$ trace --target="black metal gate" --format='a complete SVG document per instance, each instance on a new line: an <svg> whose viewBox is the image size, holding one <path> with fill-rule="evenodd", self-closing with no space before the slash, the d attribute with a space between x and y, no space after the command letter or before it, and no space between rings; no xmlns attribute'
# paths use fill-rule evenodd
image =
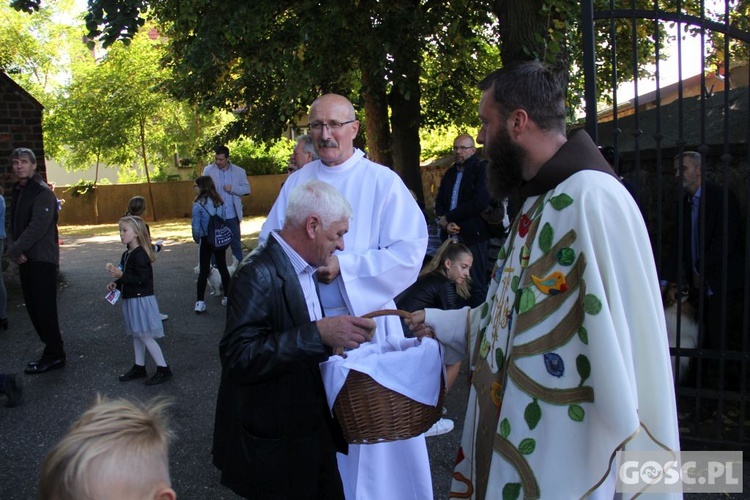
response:
<svg viewBox="0 0 750 500"><path fill-rule="evenodd" d="M750 387L750 347L747 329L750 321L750 216L748 174L750 170L750 63L750 33L740 28L748 21L735 17L736 1L707 2L628 0L618 2L582 0L582 25L584 56L586 129L611 157L614 168L623 177L644 214L661 279L677 296L666 298L668 326L672 331L671 347L683 448L750 448L750 412L747 404ZM667 50L678 60L674 83L664 82ZM684 63L689 60L698 64L697 75L683 73ZM643 92L645 74L651 72L654 90ZM632 97L623 98L622 82L630 82ZM676 25L679 36L675 39L666 34ZM686 53L684 48L695 42L698 48ZM654 59L652 68L638 61ZM596 84L605 74L608 84Z"/></svg>

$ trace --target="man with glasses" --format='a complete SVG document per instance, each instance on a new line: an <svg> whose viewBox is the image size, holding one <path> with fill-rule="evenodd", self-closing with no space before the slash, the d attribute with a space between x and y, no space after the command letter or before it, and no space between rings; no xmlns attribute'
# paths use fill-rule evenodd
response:
<svg viewBox="0 0 750 500"><path fill-rule="evenodd" d="M477 156L473 138L467 134L461 134L454 141L453 151L455 163L447 170L442 179L435 202L435 208L441 230L441 239L453 238L469 247L473 256L473 263L470 274L471 278L471 295L468 304L474 308L484 301L487 288L487 268L489 257L489 241L490 235L488 226L481 214L490 204L490 196L487 186L486 160L482 160Z"/></svg>
<svg viewBox="0 0 750 500"><path fill-rule="evenodd" d="M250 194L250 187L246 171L240 167L231 163L229 159L229 149L223 145L215 148L215 162L204 169L203 175L212 177L217 191L223 199L226 210L226 224L232 232L233 236L231 246L232 253L237 262L243 259L240 226L243 215L241 197Z"/></svg>
<svg viewBox="0 0 750 500"><path fill-rule="evenodd" d="M349 229L345 237L345 249L330 257L327 264L317 270L322 305L326 316L354 315L359 316L381 309L396 309L393 299L416 280L426 249L428 236L426 222L416 202L403 182L393 170L368 160L363 152L352 145L360 127L352 103L341 95L327 94L314 101L309 111L312 142L320 159L309 163L286 181L261 231L259 242L267 241L270 232L283 227L286 207L290 192L298 185L311 180L321 180L332 185L343 194L354 210ZM339 467L347 498L399 499L420 500L433 497L429 462L424 435L410 439L387 443L350 446L348 455L339 455ZM384 345L387 336L404 337L398 316L378 317L373 341ZM405 374L420 367L404 367Z"/></svg>
<svg viewBox="0 0 750 500"><path fill-rule="evenodd" d="M10 211L10 234L11 242L7 250L7 259L18 264L21 286L26 308L36 332L45 345L42 355L38 360L29 362L24 371L28 374L38 374L65 367L66 359L57 313L57 277L59 266L59 244L57 226L58 211L57 198L36 170L37 163L35 154L28 148L17 148L11 154L10 159L17 181L13 187Z"/></svg>

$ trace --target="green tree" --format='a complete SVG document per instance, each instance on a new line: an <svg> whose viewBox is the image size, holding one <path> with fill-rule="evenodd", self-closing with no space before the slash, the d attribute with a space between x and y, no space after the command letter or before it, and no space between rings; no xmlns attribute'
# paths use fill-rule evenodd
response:
<svg viewBox="0 0 750 500"><path fill-rule="evenodd" d="M84 32L69 15L73 5L73 0L60 0L44 6L35 15L30 16L13 9L4 1L0 7L0 70L8 74L43 104L48 105L48 95L65 82L66 67L72 59L78 57L85 48L80 42ZM67 16L68 22L63 21Z"/></svg>

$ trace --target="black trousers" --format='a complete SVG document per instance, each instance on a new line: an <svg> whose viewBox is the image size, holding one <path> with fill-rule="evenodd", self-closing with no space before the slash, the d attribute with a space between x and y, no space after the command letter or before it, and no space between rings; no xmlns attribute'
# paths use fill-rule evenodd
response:
<svg viewBox="0 0 750 500"><path fill-rule="evenodd" d="M65 356L64 348L58 320L57 301L57 282L58 266L51 263L35 261L29 261L19 266L20 283L27 310L32 323L41 340L45 345L41 359L48 360L58 359Z"/></svg>
<svg viewBox="0 0 750 500"><path fill-rule="evenodd" d="M489 241L485 240L471 244L466 244L472 253L473 259L473 263L469 273L472 280L471 289L471 295L468 303L472 308L481 305L485 301L488 288L489 245Z"/></svg>

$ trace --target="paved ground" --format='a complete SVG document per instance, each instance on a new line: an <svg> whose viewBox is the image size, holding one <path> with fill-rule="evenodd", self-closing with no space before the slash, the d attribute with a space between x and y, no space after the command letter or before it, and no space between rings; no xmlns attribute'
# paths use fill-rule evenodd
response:
<svg viewBox="0 0 750 500"><path fill-rule="evenodd" d="M208 297L208 312L198 317L193 312L196 277L193 272L198 249L193 243L167 244L155 263L156 291L161 310L171 317L165 324L166 338L160 342L175 375L174 381L155 387L146 387L137 381L123 384L116 377L132 365L132 345L123 333L121 305L112 306L103 299L108 278L104 270L105 263L117 260L124 247L115 238L67 239L61 249L60 317L68 358L66 369L35 376L25 376L26 402L18 408L0 408L0 498L4 500L28 500L36 498L38 471L45 453L62 435L75 418L90 404L98 393L108 396L147 399L158 394L173 399L172 418L177 437L170 456L173 484L180 499L217 500L238 498L219 484L218 474L209 461L215 399L219 376L218 343L224 327L224 309L217 298ZM10 329L0 333L0 372L21 372L26 362L39 357L41 345L31 326L17 287L9 284L8 314ZM456 429L449 434L428 439L435 495L436 500L447 499L452 471L458 446L467 392L464 373L445 400L449 416L456 421ZM745 491L750 491L750 461L745 461L744 474ZM743 498L743 495L690 495L694 498ZM148 371L153 371L152 361L148 358Z"/></svg>
<svg viewBox="0 0 750 500"><path fill-rule="evenodd" d="M157 297L162 311L171 317L165 324L166 337L159 342L175 375L174 381L155 387L147 387L137 381L121 384L116 378L133 364L132 344L124 334L120 304L112 306L104 300L106 282L105 263L118 260L123 248L119 241L112 238L66 240L61 248L61 281L59 299L60 318L68 359L66 369L35 376L25 376L25 403L15 409L0 407L0 498L7 500L27 500L36 498L38 472L45 453L61 437L72 422L93 400L98 393L114 398L119 397L146 399L158 395L173 398L172 421L178 437L170 455L173 484L180 499L231 499L238 498L219 484L218 473L209 462L215 398L219 378L218 343L224 327L224 309L216 298L207 298L208 311L199 317L193 313L196 277L193 271L197 258L197 246L192 243L167 244L154 266ZM0 372L20 372L27 362L40 356L41 345L30 323L17 287L9 284L9 331L0 333ZM461 421L452 433L428 439L436 499L446 499L458 442ZM451 417L462 416L466 393L462 383L445 400ZM147 356L149 372L153 371L153 362Z"/></svg>

